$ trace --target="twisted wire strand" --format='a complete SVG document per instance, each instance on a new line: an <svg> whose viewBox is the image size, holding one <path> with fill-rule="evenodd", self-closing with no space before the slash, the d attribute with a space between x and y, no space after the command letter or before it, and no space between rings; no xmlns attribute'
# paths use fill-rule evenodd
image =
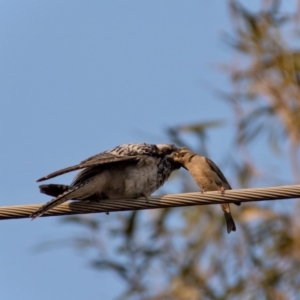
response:
<svg viewBox="0 0 300 300"><path fill-rule="evenodd" d="M220 204L220 203L249 202L295 198L300 198L300 185L290 185L288 186L283 186L260 188L226 190L224 194L217 192L213 192L199 193L201 192L174 194L170 194L159 197L150 197L148 203L145 198L133 199L113 199L115 200L106 199L99 202L77 201L72 201L64 203L46 212L42 217L66 215L79 214L110 212L133 210L154 209L158 208L175 207L199 205ZM8 219L29 218L33 212L43 205L37 204L30 204L26 205L4 206L0 207L0 220Z"/></svg>

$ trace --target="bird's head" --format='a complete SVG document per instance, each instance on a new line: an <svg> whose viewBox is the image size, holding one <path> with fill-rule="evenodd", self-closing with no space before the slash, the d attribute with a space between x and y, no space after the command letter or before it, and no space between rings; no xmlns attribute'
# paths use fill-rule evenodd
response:
<svg viewBox="0 0 300 300"><path fill-rule="evenodd" d="M183 148L177 148L177 150L172 152L169 156L174 162L178 163L183 167L186 169L185 165L187 160L190 155L188 154L192 153L185 147L181 147Z"/></svg>
<svg viewBox="0 0 300 300"><path fill-rule="evenodd" d="M177 147L173 144L158 144L156 145L159 150L161 154L168 155L178 150L179 148Z"/></svg>

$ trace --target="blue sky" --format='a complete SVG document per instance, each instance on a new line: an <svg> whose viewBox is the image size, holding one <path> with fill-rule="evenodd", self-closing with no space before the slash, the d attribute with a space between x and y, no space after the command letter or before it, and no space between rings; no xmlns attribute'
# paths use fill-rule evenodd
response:
<svg viewBox="0 0 300 300"><path fill-rule="evenodd" d="M0 126L1 152L0 159L1 205L43 203L49 199L38 193L36 179L54 170L74 164L89 156L123 143L134 142L168 142L165 132L166 127L194 122L227 118L230 113L227 106L214 95L212 88L226 88L226 78L217 69L217 62L226 62L231 55L229 49L221 40L221 32L230 31L226 1L180 1L174 0L152 1L32 1L0 0ZM98 273L87 266L86 254L66 249L37 253L33 250L37 244L51 239L68 237L75 232L75 228L62 226L58 218L41 218L33 222L29 220L2 221L0 233L1 249L0 297L7 300L24 299L85 299L111 299L122 291L122 283L109 273ZM61 183L71 181L72 173L58 179ZM225 140L216 138L210 142L219 147Z"/></svg>

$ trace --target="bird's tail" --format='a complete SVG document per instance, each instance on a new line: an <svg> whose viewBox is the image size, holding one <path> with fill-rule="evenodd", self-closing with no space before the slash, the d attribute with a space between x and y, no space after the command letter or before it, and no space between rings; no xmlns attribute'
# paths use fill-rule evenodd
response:
<svg viewBox="0 0 300 300"><path fill-rule="evenodd" d="M81 187L81 185L77 185L79 186L71 187L66 191L61 194L55 198L54 198L42 206L37 210L33 213L32 213L30 217L33 219L34 219L42 215L50 209L67 201L72 199L75 195L71 195L75 192ZM54 190L49 190L52 191Z"/></svg>
<svg viewBox="0 0 300 300"><path fill-rule="evenodd" d="M227 228L228 235L231 231L236 231L236 227L233 219L231 213L224 212Z"/></svg>
<svg viewBox="0 0 300 300"><path fill-rule="evenodd" d="M53 184L43 184L45 185L40 185L39 188L41 193L54 197L57 197L70 189L70 187L69 185Z"/></svg>
<svg viewBox="0 0 300 300"><path fill-rule="evenodd" d="M228 234L232 231L236 231L236 227L230 211L230 207L229 204L222 204L222 209L224 213L225 218L227 227L227 230Z"/></svg>

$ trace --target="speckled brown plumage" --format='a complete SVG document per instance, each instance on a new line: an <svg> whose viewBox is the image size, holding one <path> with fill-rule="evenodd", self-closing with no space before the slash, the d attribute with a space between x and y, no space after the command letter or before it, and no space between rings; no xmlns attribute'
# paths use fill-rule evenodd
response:
<svg viewBox="0 0 300 300"><path fill-rule="evenodd" d="M118 146L112 149L93 156L76 165L54 172L37 180L38 181L46 180L71 171L82 169L76 176L70 186L66 185L58 185L52 184L40 186L41 192L55 197L32 214L32 219L40 216L53 207L69 200L88 200L98 201L104 198L114 199L115 198L134 198L143 196L147 199L155 191L167 180L173 170L177 169L181 166L172 160L169 155L173 152L179 149L171 144L144 144L126 144Z"/></svg>

